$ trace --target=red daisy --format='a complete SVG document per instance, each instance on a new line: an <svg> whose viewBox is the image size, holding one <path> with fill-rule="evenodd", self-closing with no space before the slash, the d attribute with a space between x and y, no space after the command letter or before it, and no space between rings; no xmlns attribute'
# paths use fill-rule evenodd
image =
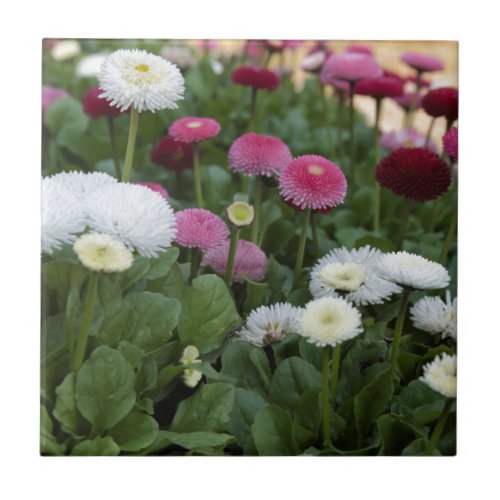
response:
<svg viewBox="0 0 500 500"><path fill-rule="evenodd" d="M357 82L355 86L355 93L362 95L367 95L375 98L396 97L403 95L404 91L403 83L400 79L386 76L381 76L373 78L368 78Z"/></svg>
<svg viewBox="0 0 500 500"><path fill-rule="evenodd" d="M184 117L173 122L169 129L169 135L178 141L188 143L197 143L213 137L217 135L220 132L221 128L218 122L210 118L194 117Z"/></svg>
<svg viewBox="0 0 500 500"><path fill-rule="evenodd" d="M231 77L233 82L237 84L253 87L257 89L274 90L279 87L279 77L275 72L263 67L256 65L245 65L237 68L233 71Z"/></svg>
<svg viewBox="0 0 500 500"><path fill-rule="evenodd" d="M170 170L177 171L192 168L193 164L193 148L191 144L176 141L176 140L169 136L165 136L158 141L151 152L151 161L156 164L164 167Z"/></svg>
<svg viewBox="0 0 500 500"><path fill-rule="evenodd" d="M88 90L82 99L83 111L89 116L94 119L102 117L113 117L122 114L119 107L111 106L107 100L99 97L104 91L97 87L93 87Z"/></svg>
<svg viewBox="0 0 500 500"><path fill-rule="evenodd" d="M454 162L458 162L458 129L455 127L451 127L442 138L443 149Z"/></svg>
<svg viewBox="0 0 500 500"><path fill-rule="evenodd" d="M424 97L422 101L422 108L431 116L436 117L440 117L444 116L451 125L458 117L458 90L450 87L443 87L429 91Z"/></svg>

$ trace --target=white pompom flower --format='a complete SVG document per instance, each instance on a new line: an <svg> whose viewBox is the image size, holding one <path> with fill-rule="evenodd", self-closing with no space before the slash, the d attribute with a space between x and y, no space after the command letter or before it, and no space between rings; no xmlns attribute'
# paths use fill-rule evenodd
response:
<svg viewBox="0 0 500 500"><path fill-rule="evenodd" d="M176 101L182 99L185 88L184 79L178 67L161 57L142 50L128 50L120 49L109 55L102 64L98 77L103 93L99 96L108 100L111 106L119 107L122 112L132 107L139 112L178 108Z"/></svg>
<svg viewBox="0 0 500 500"><path fill-rule="evenodd" d="M399 286L378 276L374 270L374 266L383 255L380 250L367 246L357 249L349 250L344 247L335 249L320 259L312 269L309 289L314 298L327 297L337 297L341 294L346 299L358 305L379 304L393 294L402 291Z"/></svg>
<svg viewBox="0 0 500 500"><path fill-rule="evenodd" d="M265 346L283 340L289 333L296 332L298 328L298 324L297 319L302 310L287 303L278 303L270 306L262 306L253 310L248 317L244 326L238 333L241 338L257 346Z"/></svg>
<svg viewBox="0 0 500 500"><path fill-rule="evenodd" d="M183 351L180 363L184 365L192 365L201 362L199 358L200 353L198 349L192 345L188 345ZM183 373L183 380L186 386L193 388L198 384L202 377L202 373L199 371L192 368L186 368Z"/></svg>
<svg viewBox="0 0 500 500"><path fill-rule="evenodd" d="M448 272L441 264L429 260L421 256L403 251L383 255L375 266L375 270L380 277L393 282L403 287L417 290L438 289L447 287L450 281L450 277Z"/></svg>
<svg viewBox="0 0 500 500"><path fill-rule="evenodd" d="M171 206L160 194L142 185L123 183L118 183L97 189L87 197L88 224L92 230L113 235L120 240L131 250L135 250L144 257L157 257L158 253L169 247L176 235L176 220Z"/></svg>
<svg viewBox="0 0 500 500"><path fill-rule="evenodd" d="M435 391L448 398L456 398L457 394L457 356L444 353L441 357L437 357L431 362L423 366L424 375L419 379Z"/></svg>
<svg viewBox="0 0 500 500"><path fill-rule="evenodd" d="M320 347L329 346L333 347L347 340L354 338L363 331L360 312L349 302L342 298L324 297L312 301L307 304L298 319L298 333L307 338L308 342L312 343Z"/></svg>
<svg viewBox="0 0 500 500"><path fill-rule="evenodd" d="M415 327L421 330L434 334L441 334L443 339L450 337L457 340L457 298L451 300L450 292L446 291L446 303L439 297L425 297L416 302L413 306L410 311L412 321Z"/></svg>
<svg viewBox="0 0 500 500"><path fill-rule="evenodd" d="M109 273L122 272L130 268L133 261L133 256L129 249L120 241L110 235L101 233L89 233L81 236L74 243L73 248L81 263L86 267L92 271Z"/></svg>
<svg viewBox="0 0 500 500"><path fill-rule="evenodd" d="M78 63L75 69L75 74L80 77L97 77L100 71L102 65L105 60L109 54L97 53L95 54L91 54L82 58Z"/></svg>

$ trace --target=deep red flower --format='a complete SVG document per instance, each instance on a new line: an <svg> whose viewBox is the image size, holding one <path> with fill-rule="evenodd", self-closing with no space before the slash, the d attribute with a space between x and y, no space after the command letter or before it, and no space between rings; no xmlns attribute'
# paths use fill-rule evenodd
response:
<svg viewBox="0 0 500 500"><path fill-rule="evenodd" d="M458 129L455 127L451 127L442 138L443 149L454 162L458 162Z"/></svg>
<svg viewBox="0 0 500 500"><path fill-rule="evenodd" d="M103 90L96 86L88 90L82 99L83 111L89 116L94 119L102 117L113 117L122 114L119 107L111 106L107 100L99 97Z"/></svg>
<svg viewBox="0 0 500 500"><path fill-rule="evenodd" d="M164 199L168 201L169 199L169 195L166 189L160 184L152 182L134 182L131 184L135 184L144 186L161 195Z"/></svg>
<svg viewBox="0 0 500 500"><path fill-rule="evenodd" d="M422 108L431 116L436 117L440 117L444 116L448 121L449 123L453 123L458 117L458 90L451 87L444 87L430 90L424 97L422 101Z"/></svg>
<svg viewBox="0 0 500 500"><path fill-rule="evenodd" d="M404 89L402 81L396 78L384 76L380 76L378 77L365 79L357 82L354 89L355 93L362 95L367 95L375 98L396 97L403 95Z"/></svg>
<svg viewBox="0 0 500 500"><path fill-rule="evenodd" d="M165 136L158 141L151 152L151 161L156 164L164 167L170 170L177 171L192 168L193 164L193 148L191 144L179 142L169 136Z"/></svg>
<svg viewBox="0 0 500 500"><path fill-rule="evenodd" d="M431 83L431 81L423 78L420 78L420 87L423 88L429 88ZM406 77L406 81L409 82L416 84L417 79L415 75L411 75L411 76Z"/></svg>
<svg viewBox="0 0 500 500"><path fill-rule="evenodd" d="M376 169L375 178L380 185L389 189L398 195L416 201L425 201L434 199L446 193L451 183L451 175L449 167L436 153L424 148L402 148L395 151L380 161Z"/></svg>
<svg viewBox="0 0 500 500"><path fill-rule="evenodd" d="M245 65L237 68L233 71L231 77L233 82L237 84L254 87L254 88L268 90L274 90L278 87L280 82L277 74L273 71L257 65Z"/></svg>

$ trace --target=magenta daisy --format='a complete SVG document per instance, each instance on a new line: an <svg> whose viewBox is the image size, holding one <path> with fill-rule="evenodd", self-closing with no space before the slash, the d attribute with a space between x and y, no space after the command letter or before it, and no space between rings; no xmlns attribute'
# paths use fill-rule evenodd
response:
<svg viewBox="0 0 500 500"><path fill-rule="evenodd" d="M264 278L267 265L267 258L263 251L255 244L245 240L238 240L232 276L232 282L243 282L246 276L254 281L259 281ZM201 263L202 267L211 267L215 273L223 277L226 271L230 242L227 240L220 245L207 251L205 254Z"/></svg>
<svg viewBox="0 0 500 500"><path fill-rule="evenodd" d="M219 133L221 129L220 125L217 121L210 118L194 117L185 117L175 121L170 127L169 131L169 135L177 141L188 143L197 143L215 136Z"/></svg>
<svg viewBox="0 0 500 500"><path fill-rule="evenodd" d="M289 200L295 205L303 209L309 208L314 209L330 208L343 203L347 188L347 181L342 171L338 165L318 155L304 155L295 159L284 168L281 174L279 184L280 193L285 201Z"/></svg>
<svg viewBox="0 0 500 500"><path fill-rule="evenodd" d="M175 241L183 247L192 248L197 248L203 251L206 251L219 245L225 241L229 235L229 229L222 219L208 210L195 208L191 208L180 211L176 213L177 235Z"/></svg>
<svg viewBox="0 0 500 500"><path fill-rule="evenodd" d="M337 79L352 82L367 78L373 78L382 75L383 70L374 58L370 55L357 52L345 52L343 53L335 53L329 56L325 63L322 71L324 74L323 78L328 80Z"/></svg>
<svg viewBox="0 0 500 500"><path fill-rule="evenodd" d="M444 68L443 63L439 58L434 56L411 52L406 52L401 56L401 60L410 66L414 69L419 72L424 72L439 71Z"/></svg>
<svg viewBox="0 0 500 500"><path fill-rule="evenodd" d="M252 133L247 133L235 140L229 149L228 158L229 167L230 169L248 176L253 175L260 175L269 177L274 175L278 175L284 167L292 161L293 157L287 145L277 137Z"/></svg>
<svg viewBox="0 0 500 500"><path fill-rule="evenodd" d="M442 138L443 149L454 162L458 162L458 129L455 127L451 127Z"/></svg>

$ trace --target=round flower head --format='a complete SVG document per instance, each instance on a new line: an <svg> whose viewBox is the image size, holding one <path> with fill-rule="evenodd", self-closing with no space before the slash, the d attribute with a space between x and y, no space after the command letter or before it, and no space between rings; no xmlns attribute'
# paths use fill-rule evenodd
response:
<svg viewBox="0 0 500 500"><path fill-rule="evenodd" d="M375 273L374 266L383 254L380 250L366 246L358 249L349 250L344 247L335 249L320 259L311 270L311 278L309 289L314 298L328 297L338 297L341 293L344 298L358 305L375 304L380 304L391 295L401 291L400 287L393 283L382 278Z"/></svg>
<svg viewBox="0 0 500 500"><path fill-rule="evenodd" d="M73 248L81 263L86 267L92 271L111 273L124 271L131 267L133 260L133 256L129 249L120 241L110 235L102 233L89 233L81 236L74 243Z"/></svg>
<svg viewBox="0 0 500 500"><path fill-rule="evenodd" d="M424 97L422 101L422 106L426 113L433 117L445 117L452 124L458 117L458 90L450 87L442 87L436 89L430 90Z"/></svg>
<svg viewBox="0 0 500 500"><path fill-rule="evenodd" d="M434 334L441 334L443 339L450 337L456 340L457 336L457 301L456 297L452 302L449 290L446 293L446 303L439 297L425 297L416 302L410 311L412 321L415 327L421 330Z"/></svg>
<svg viewBox="0 0 500 500"><path fill-rule="evenodd" d="M298 333L307 338L308 342L312 343L320 347L323 347L328 345L333 347L345 341L355 337L363 331L360 312L349 302L340 298L324 297L313 301L307 304L298 319Z"/></svg>
<svg viewBox="0 0 500 500"><path fill-rule="evenodd" d="M190 345L183 349L182 357L180 359L180 363L186 365L192 365L201 362L199 358L200 353L198 349L194 345ZM183 376L183 380L186 386L193 388L196 386L203 376L201 372L196 370L192 368L184 369Z"/></svg>
<svg viewBox="0 0 500 500"><path fill-rule="evenodd" d="M90 78L98 76L102 64L105 60L108 55L106 54L91 54L87 56L82 58L78 63L75 70L75 74L80 77L86 77Z"/></svg>
<svg viewBox="0 0 500 500"><path fill-rule="evenodd" d="M218 122L210 118L192 117L184 117L173 122L169 130L169 135L177 141L187 143L197 143L215 136L220 132L221 128Z"/></svg>
<svg viewBox="0 0 500 500"><path fill-rule="evenodd" d="M451 127L446 133L443 137L442 142L444 150L452 160L452 161L457 162L458 160L458 129L455 127Z"/></svg>
<svg viewBox="0 0 500 500"><path fill-rule="evenodd" d="M394 97L393 99L403 110L408 111L412 105L412 104L415 99L414 110L421 108L423 98L421 94L417 94L416 99L414 98L415 94L411 92L405 92L404 94L398 97Z"/></svg>
<svg viewBox="0 0 500 500"><path fill-rule="evenodd" d="M71 243L75 241L76 235L84 230L86 226L86 218L84 206L82 202L74 197L72 191L62 184L56 181L53 177L42 179L41 203L41 245L42 251L49 254L55 249L60 248L63 243Z"/></svg>
<svg viewBox="0 0 500 500"><path fill-rule="evenodd" d="M245 66L241 66L237 68L232 72L231 76L233 83L252 87L258 89L270 90L271 91L277 89L280 83L278 75L273 71L257 65L247 65Z"/></svg>
<svg viewBox="0 0 500 500"><path fill-rule="evenodd" d="M338 165L318 155L304 155L295 159L282 170L279 181L280 194L285 201L289 200L295 205L302 209L309 208L316 209L331 208L343 202L347 188L347 182L344 174Z"/></svg>
<svg viewBox="0 0 500 500"><path fill-rule="evenodd" d="M302 70L313 73L319 73L321 70L326 60L327 56L327 52L322 50L318 50L306 56L301 62L300 66Z"/></svg>
<svg viewBox="0 0 500 500"><path fill-rule="evenodd" d="M262 347L283 340L289 333L296 332L298 327L297 319L302 310L287 303L279 303L269 306L262 306L252 311L248 317L244 326L238 333L241 338L257 346Z"/></svg>
<svg viewBox="0 0 500 500"><path fill-rule="evenodd" d="M69 97L69 94L63 89L47 86L42 86L42 120L45 121L45 115L46 111L51 104L56 101L60 99Z"/></svg>
<svg viewBox="0 0 500 500"><path fill-rule="evenodd" d="M177 141L173 138L169 136L165 136L156 143L151 153L151 161L156 164L162 166L167 169L175 171L183 171L181 170L192 168L193 164L193 145L186 143Z"/></svg>
<svg viewBox="0 0 500 500"><path fill-rule="evenodd" d="M139 113L148 110L153 112L163 109L174 109L178 107L175 102L183 98L184 88L184 79L178 68L173 64L165 60L161 57L142 50L125 50L121 49L112 53L102 64L99 75L100 87L104 91L101 97L107 99L111 105L119 108L123 111L133 106Z"/></svg>
<svg viewBox="0 0 500 500"><path fill-rule="evenodd" d="M382 134L380 141L380 146L389 152L391 152L404 147L424 147L426 142L426 136L413 129L405 129L397 131L393 131ZM428 149L434 152L438 152L436 146L432 140L429 140L427 146Z"/></svg>
<svg viewBox="0 0 500 500"><path fill-rule="evenodd" d="M403 251L383 254L374 267L375 272L382 278L407 288L418 290L438 289L447 287L451 279L448 272L441 264L429 260L421 256Z"/></svg>
<svg viewBox="0 0 500 500"><path fill-rule="evenodd" d="M401 55L401 60L416 70L420 72L427 72L438 71L443 70L444 66L442 61L438 57L427 55L411 52L406 52Z"/></svg>
<svg viewBox="0 0 500 500"><path fill-rule="evenodd" d="M288 146L279 139L277 137L252 133L247 133L235 140L229 149L228 158L229 168L234 171L239 172L247 176L254 175L269 176L278 175L284 167L292 161L292 156Z"/></svg>
<svg viewBox="0 0 500 500"><path fill-rule="evenodd" d="M425 201L434 199L446 193L451 183L451 173L446 163L436 153L424 148L408 148L404 147L395 151L381 160L376 168L375 178L380 185L389 189L400 196L417 201Z"/></svg>
<svg viewBox="0 0 500 500"><path fill-rule="evenodd" d="M87 205L89 224L93 230L110 234L121 240L128 248L137 250L144 257L156 257L158 253L169 247L176 234L175 217L169 203L159 194L144 186L124 183L120 183L103 187L95 191L87 197Z"/></svg>
<svg viewBox="0 0 500 500"><path fill-rule="evenodd" d="M369 55L355 52L345 52L343 53L335 53L329 56L323 67L322 73L324 73L323 78L328 81L335 79L343 80L351 82L355 82L362 79L378 77L383 73L382 69L373 57Z"/></svg>
<svg viewBox="0 0 500 500"><path fill-rule="evenodd" d="M61 40L56 43L51 50L51 54L54 60L59 61L64 61L72 59L80 53L81 49L80 44L75 40Z"/></svg>
<svg viewBox="0 0 500 500"><path fill-rule="evenodd" d="M254 207L246 202L240 201L234 201L225 210L227 218L232 225L237 228L242 228L250 226L253 222L255 217Z"/></svg>
<svg viewBox="0 0 500 500"><path fill-rule="evenodd" d="M232 281L235 282L244 282L246 276L254 281L259 281L264 278L267 262L267 258L263 251L255 244L245 240L238 240L234 263ZM224 276L226 271L230 242L227 240L220 245L207 251L204 256L201 265L204 267L211 267L217 275Z"/></svg>
<svg viewBox="0 0 500 500"><path fill-rule="evenodd" d="M182 246L189 248L197 248L204 251L219 245L229 237L229 229L222 219L208 210L196 208L191 208L176 212L177 234L175 241Z"/></svg>
<svg viewBox="0 0 500 500"><path fill-rule="evenodd" d="M448 398L456 398L457 394L457 356L444 353L441 357L437 357L431 362L423 366L424 375L419 379L435 391Z"/></svg>
<svg viewBox="0 0 500 500"><path fill-rule="evenodd" d="M104 92L97 87L93 87L86 92L82 99L83 109L86 114L92 118L95 119L102 117L112 117L122 114L119 108L111 106L108 101L99 97Z"/></svg>
<svg viewBox="0 0 500 500"><path fill-rule="evenodd" d="M181 69L186 69L191 67L196 64L196 60L190 48L183 46L164 46L160 51L160 56L166 60L176 65Z"/></svg>
<svg viewBox="0 0 500 500"><path fill-rule="evenodd" d="M346 47L346 52L357 53L365 54L368 55L373 56L373 50L368 45L362 44L352 43Z"/></svg>
<svg viewBox="0 0 500 500"><path fill-rule="evenodd" d="M374 78L369 78L361 80L356 83L354 91L360 95L367 95L375 98L394 97L401 96L404 92L403 82L399 79L388 76L379 76Z"/></svg>
<svg viewBox="0 0 500 500"><path fill-rule="evenodd" d="M161 185L157 183L149 182L134 182L131 184L135 184L144 186L159 194L167 201L169 201L169 195L166 189Z"/></svg>

